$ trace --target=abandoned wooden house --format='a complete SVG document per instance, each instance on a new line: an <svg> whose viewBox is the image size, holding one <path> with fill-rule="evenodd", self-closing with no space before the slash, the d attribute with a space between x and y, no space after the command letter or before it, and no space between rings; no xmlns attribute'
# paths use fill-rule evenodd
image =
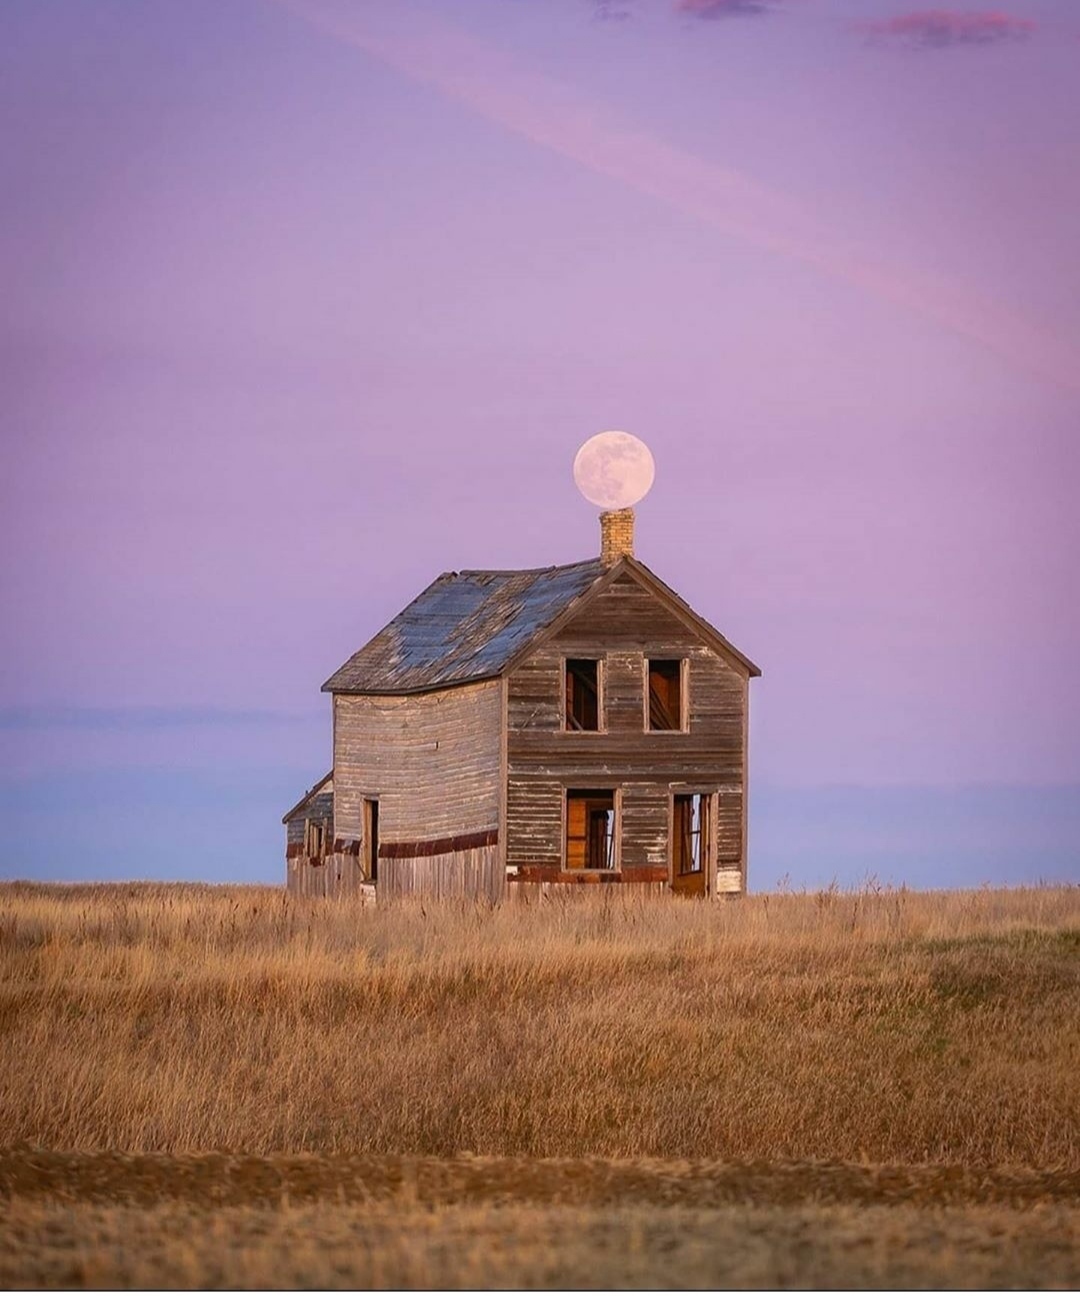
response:
<svg viewBox="0 0 1080 1297"><path fill-rule="evenodd" d="M288 888L304 895L336 895L363 890L382 897L409 894L499 899L589 884L610 884L715 898L744 891L747 877L747 734L749 682L760 670L633 555L633 511L627 507L601 514L601 556L584 562L527 571L445 572L322 685L332 698L333 768L286 816Z"/></svg>

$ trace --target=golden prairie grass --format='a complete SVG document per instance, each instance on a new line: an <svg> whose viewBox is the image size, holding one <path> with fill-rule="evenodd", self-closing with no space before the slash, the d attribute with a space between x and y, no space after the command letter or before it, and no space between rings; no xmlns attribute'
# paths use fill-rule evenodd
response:
<svg viewBox="0 0 1080 1297"><path fill-rule="evenodd" d="M88 1206L77 1209L39 1202L12 1203L0 1224L0 1286L122 1288L482 1288L515 1289L648 1288L1070 1288L1080 1282L1080 1251L1074 1214L1055 1204L1020 1212L1002 1208L847 1207L804 1204L795 1207L737 1206L726 1209L504 1205L491 1207L341 1206L224 1207L209 1213L171 1201L154 1207Z"/></svg>
<svg viewBox="0 0 1080 1297"><path fill-rule="evenodd" d="M15 884L0 889L0 1145L180 1153L215 1149L249 1153L714 1159L822 1159L854 1162L1077 1167L1080 1150L1080 887L927 894L877 891L761 896L718 905L605 897L498 908L398 905L381 909L289 898L274 889L146 886L60 888Z"/></svg>

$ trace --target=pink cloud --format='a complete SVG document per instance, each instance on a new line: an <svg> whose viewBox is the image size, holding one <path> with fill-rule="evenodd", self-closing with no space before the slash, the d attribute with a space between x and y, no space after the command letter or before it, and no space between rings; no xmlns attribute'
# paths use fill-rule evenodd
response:
<svg viewBox="0 0 1080 1297"><path fill-rule="evenodd" d="M632 15L632 10L618 0L593 0L594 16L601 21L612 21L616 22L628 20Z"/></svg>
<svg viewBox="0 0 1080 1297"><path fill-rule="evenodd" d="M1027 38L1036 30L1035 20L1016 18L999 11L961 13L940 9L911 12L888 19L858 23L856 27L875 43L893 43L916 49L944 48L962 45L986 45Z"/></svg>
<svg viewBox="0 0 1080 1297"><path fill-rule="evenodd" d="M770 7L768 0L676 0L676 12L693 17L704 19L713 19L760 14L767 12Z"/></svg>
<svg viewBox="0 0 1080 1297"><path fill-rule="evenodd" d="M602 176L705 221L754 247L810 266L976 342L1020 368L1072 391L1080 390L1080 373L1074 348L1028 321L1023 315L990 301L966 284L836 246L828 230L819 227L813 212L795 197L764 185L746 173L707 161L644 128L617 120L599 103L580 97L565 85L520 65L500 50L432 19L418 25L399 9L371 11L337 0L279 0L283 5L327 32L470 108L541 147L571 159Z"/></svg>

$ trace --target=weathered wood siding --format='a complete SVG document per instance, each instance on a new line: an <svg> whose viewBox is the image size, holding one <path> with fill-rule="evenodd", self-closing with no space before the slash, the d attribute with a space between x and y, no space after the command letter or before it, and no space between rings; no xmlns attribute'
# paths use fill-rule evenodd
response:
<svg viewBox="0 0 1080 1297"><path fill-rule="evenodd" d="M286 822L286 838L288 846L295 846L305 843L306 821L315 821L326 825L328 837L332 828L333 805L333 791L331 783L328 791L320 793L308 799L305 805L290 816Z"/></svg>
<svg viewBox="0 0 1080 1297"><path fill-rule="evenodd" d="M317 896L344 894L353 891L360 880L354 857L333 856L334 844L332 834L333 804L333 779L327 777L286 816L286 889L293 894ZM309 824L321 827L321 847L317 850L308 833ZM329 862L334 862L334 869L328 869Z"/></svg>
<svg viewBox="0 0 1080 1297"><path fill-rule="evenodd" d="M359 895L374 903L375 889L364 877L361 860L354 854L333 853L318 861L303 857L290 857L287 862L287 889L289 893L302 896L335 898Z"/></svg>
<svg viewBox="0 0 1080 1297"><path fill-rule="evenodd" d="M495 680L410 696L334 695L334 734L335 838L362 840L364 798L378 798L380 851L378 889L390 896L412 891L425 895L445 894L452 884L473 895L482 886L493 901L502 896L502 872L490 870L485 853L498 857L498 845L439 853L423 849L423 844L489 831L498 838L501 792L502 681ZM416 856L404 856L393 851L398 844L417 844Z"/></svg>
<svg viewBox="0 0 1080 1297"><path fill-rule="evenodd" d="M438 900L453 898L496 902L504 897L505 871L501 864L498 847L494 845L421 857L380 859L378 889L380 897L390 899L406 896L416 896Z"/></svg>
<svg viewBox="0 0 1080 1297"><path fill-rule="evenodd" d="M568 787L621 787L620 877L626 882L654 883L667 875L670 802L673 787L714 792L715 892L739 891L745 887L745 736L749 675L740 663L714 650L657 596L626 574L603 591L507 676L507 864L535 882L561 881L564 790ZM654 732L645 729L645 658L688 658L688 731ZM592 656L603 659L603 719L600 733L564 732L562 726L564 703L563 659Z"/></svg>

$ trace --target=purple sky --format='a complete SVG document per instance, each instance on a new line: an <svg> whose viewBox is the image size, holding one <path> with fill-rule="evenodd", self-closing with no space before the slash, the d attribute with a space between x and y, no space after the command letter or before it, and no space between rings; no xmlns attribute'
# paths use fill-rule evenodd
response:
<svg viewBox="0 0 1080 1297"><path fill-rule="evenodd" d="M576 446L601 428L628 428L653 448L658 479L638 511L638 555L765 669L753 690L751 882L849 880L868 873L921 883L1080 877L1080 507L1080 13L1074 0L1014 0L1007 8L845 0L6 0L0 11L0 370L5 458L0 594L0 809L7 821L0 874L281 878L281 813L329 764L329 716L318 684L440 570L563 563L598 551L596 511L575 493L569 470Z"/></svg>

